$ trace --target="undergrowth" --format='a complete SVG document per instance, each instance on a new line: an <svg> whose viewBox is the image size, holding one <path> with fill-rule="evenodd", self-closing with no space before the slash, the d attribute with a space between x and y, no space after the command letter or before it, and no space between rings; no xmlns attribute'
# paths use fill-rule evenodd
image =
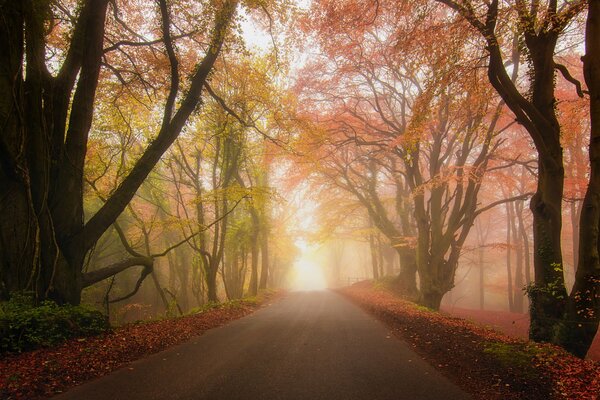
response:
<svg viewBox="0 0 600 400"><path fill-rule="evenodd" d="M35 304L31 296L23 294L12 294L10 301L0 302L0 353L13 352L21 352L35 349L41 347L47 347L56 345L68 339L96 335L110 329L107 318L100 312L83 305L76 306L70 305L59 305L51 301L45 301L40 304Z"/></svg>

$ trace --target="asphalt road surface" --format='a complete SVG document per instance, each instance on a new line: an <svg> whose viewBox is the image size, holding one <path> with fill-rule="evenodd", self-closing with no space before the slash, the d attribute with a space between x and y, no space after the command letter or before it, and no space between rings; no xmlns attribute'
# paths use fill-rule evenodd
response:
<svg viewBox="0 0 600 400"><path fill-rule="evenodd" d="M135 362L111 374L74 388L52 399L61 400L75 399L88 400L166 400L235 399L328 400L393 400L466 399L470 397L427 364L404 343L392 335L385 326L338 294L327 291L290 293L282 300L249 316L212 330L186 343Z"/></svg>

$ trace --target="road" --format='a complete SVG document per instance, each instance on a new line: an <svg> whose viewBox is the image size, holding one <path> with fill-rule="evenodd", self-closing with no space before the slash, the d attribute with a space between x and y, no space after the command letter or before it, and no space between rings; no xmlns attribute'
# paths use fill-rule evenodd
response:
<svg viewBox="0 0 600 400"><path fill-rule="evenodd" d="M282 300L249 316L212 330L186 343L135 362L111 374L77 387L52 399L61 400L79 399L84 400L175 400L234 400L238 399L325 400L389 400L469 399L466 394L426 363L403 342L392 335L385 326L338 294L329 291L289 293Z"/></svg>

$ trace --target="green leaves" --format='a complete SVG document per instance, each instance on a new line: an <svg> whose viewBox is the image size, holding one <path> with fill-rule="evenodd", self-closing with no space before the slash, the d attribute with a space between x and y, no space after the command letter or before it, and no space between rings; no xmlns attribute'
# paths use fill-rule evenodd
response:
<svg viewBox="0 0 600 400"><path fill-rule="evenodd" d="M99 334L110 329L107 318L101 313L84 306L74 306L68 305L60 306L51 301L45 301L38 305L34 305L32 298L26 295L14 294L10 301L0 304L0 352L20 352L58 344L68 339Z"/></svg>

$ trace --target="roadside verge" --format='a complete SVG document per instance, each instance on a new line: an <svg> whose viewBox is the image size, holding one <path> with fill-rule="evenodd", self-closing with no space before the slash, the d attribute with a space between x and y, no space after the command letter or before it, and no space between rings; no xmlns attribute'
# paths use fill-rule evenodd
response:
<svg viewBox="0 0 600 400"><path fill-rule="evenodd" d="M133 361L158 352L174 345L182 343L209 330L250 314L264 306L269 305L281 295L276 292L265 292L254 298L226 302L198 313L177 318L134 324L129 324L102 335L86 338L70 340L56 347L40 349L24 353L3 356L0 360L0 400L17 400L49 397L93 378L105 375Z"/></svg>
<svg viewBox="0 0 600 400"><path fill-rule="evenodd" d="M388 291L369 282L362 282L338 291L368 312L374 315L384 323L398 336L408 343L419 355L477 399L545 399L598 399L600 391L600 364L576 358L556 346L535 343L509 337L496 331L484 328L466 320L444 315L399 298Z"/></svg>

